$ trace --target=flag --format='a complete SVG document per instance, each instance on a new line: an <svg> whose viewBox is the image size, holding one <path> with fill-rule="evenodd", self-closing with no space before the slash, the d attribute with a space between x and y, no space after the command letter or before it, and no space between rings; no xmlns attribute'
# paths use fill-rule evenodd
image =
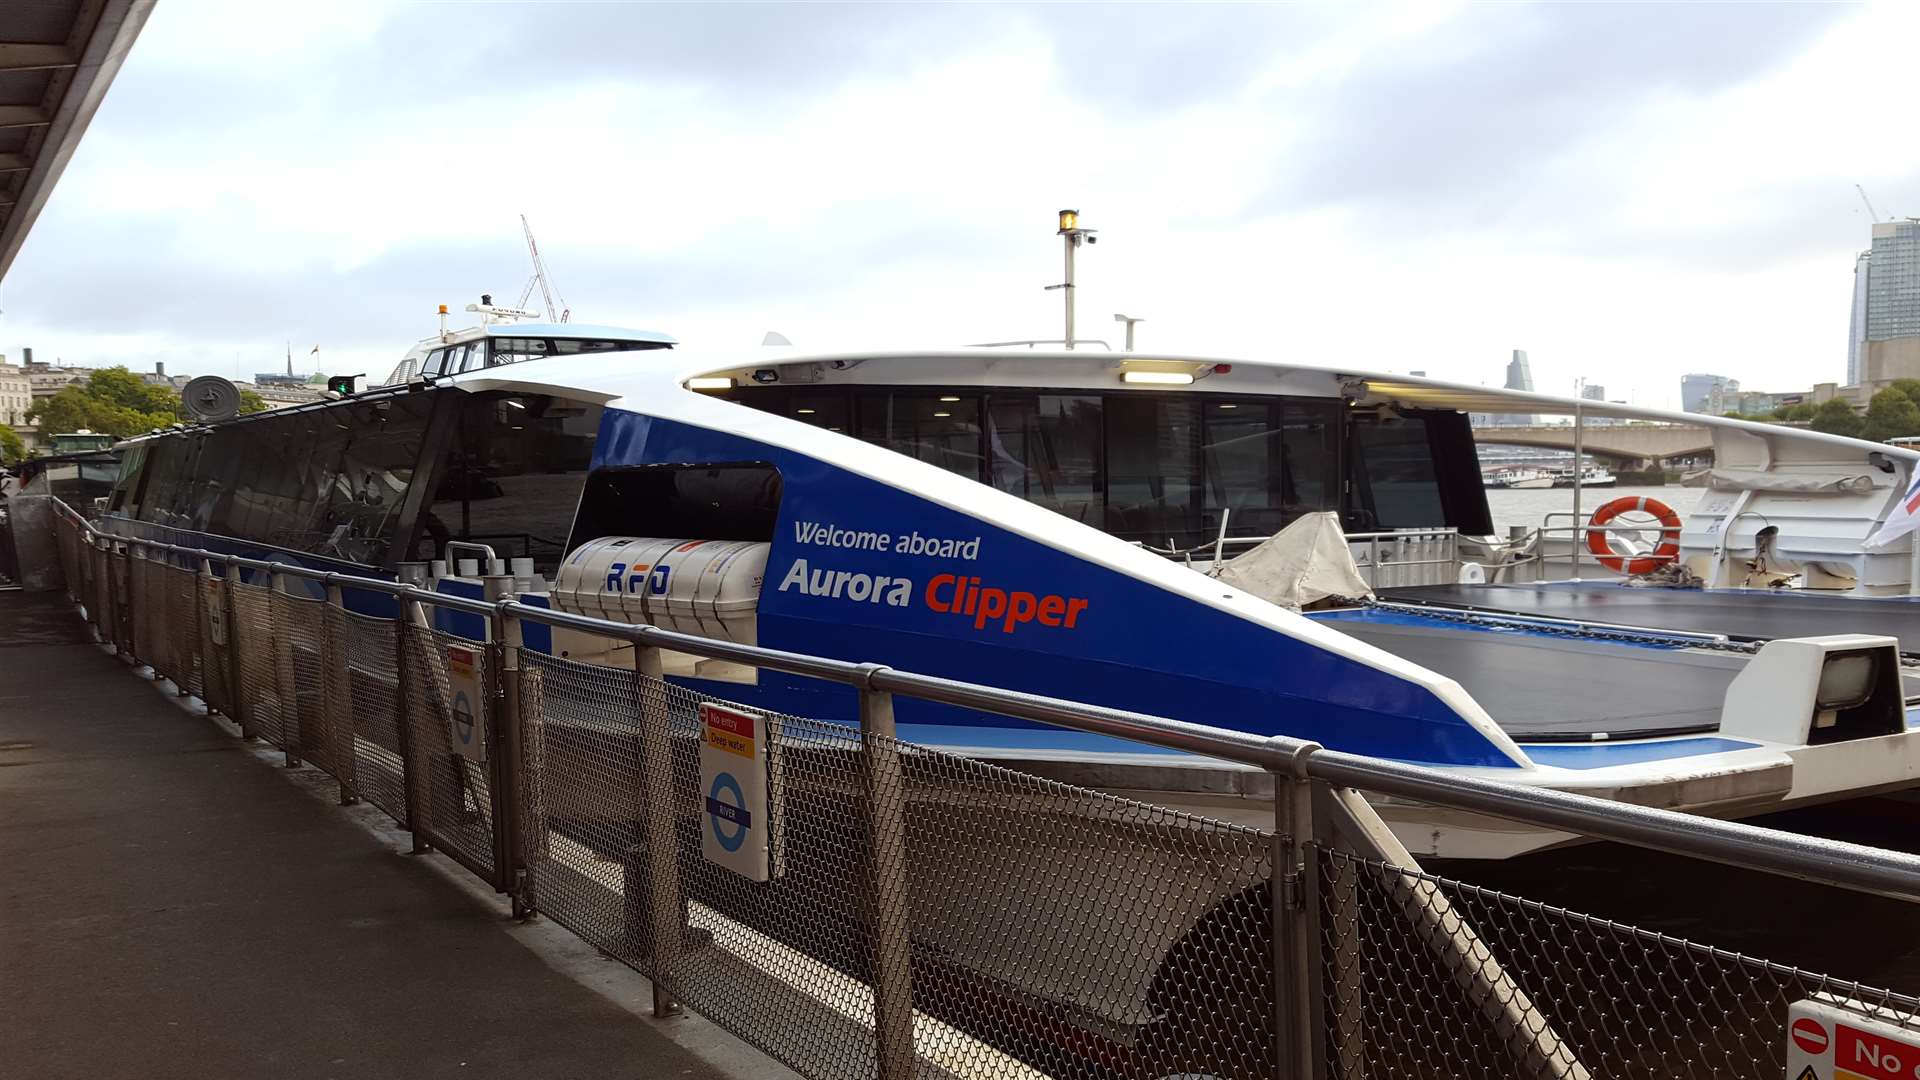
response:
<svg viewBox="0 0 1920 1080"><path fill-rule="evenodd" d="M1884 547L1902 536L1920 529L1920 463L1916 463L1911 478L1911 482L1880 528L1867 542L1868 547Z"/></svg>
<svg viewBox="0 0 1920 1080"><path fill-rule="evenodd" d="M319 346L316 344L312 349L309 354L310 356L316 354L320 351Z"/></svg>

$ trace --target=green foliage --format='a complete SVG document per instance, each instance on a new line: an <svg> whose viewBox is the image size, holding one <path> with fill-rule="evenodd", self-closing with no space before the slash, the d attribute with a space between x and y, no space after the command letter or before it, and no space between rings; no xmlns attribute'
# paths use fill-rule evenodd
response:
<svg viewBox="0 0 1920 1080"><path fill-rule="evenodd" d="M179 396L170 386L150 386L124 367L113 367L96 370L85 384L69 385L51 397L35 403L26 416L49 435L86 429L125 438L186 419Z"/></svg>
<svg viewBox="0 0 1920 1080"><path fill-rule="evenodd" d="M1776 408L1771 415L1774 420L1791 422L1798 421L1811 421L1817 413L1817 407L1809 403L1800 403Z"/></svg>
<svg viewBox="0 0 1920 1080"><path fill-rule="evenodd" d="M1864 422L1854 411L1849 402L1835 397L1820 405L1811 419L1811 428L1816 431L1858 438L1864 427Z"/></svg>
<svg viewBox="0 0 1920 1080"><path fill-rule="evenodd" d="M24 440L9 427L0 425L0 461L11 464L24 460L28 455Z"/></svg>
<svg viewBox="0 0 1920 1080"><path fill-rule="evenodd" d="M267 403L256 391L249 389L241 389L239 393L239 415L246 415L265 411L269 407Z"/></svg>
<svg viewBox="0 0 1920 1080"><path fill-rule="evenodd" d="M1899 391L1917 404L1920 404L1920 379L1910 378L1894 379L1890 385L1890 387Z"/></svg>
<svg viewBox="0 0 1920 1080"><path fill-rule="evenodd" d="M1743 413L1736 411L1726 411L1721 414L1723 418L1742 419L1751 419Z"/></svg>
<svg viewBox="0 0 1920 1080"><path fill-rule="evenodd" d="M1920 436L1920 405L1916 405L1915 400L1896 388L1890 387L1875 394L1868 405L1861 437L1875 441L1884 441L1901 436Z"/></svg>

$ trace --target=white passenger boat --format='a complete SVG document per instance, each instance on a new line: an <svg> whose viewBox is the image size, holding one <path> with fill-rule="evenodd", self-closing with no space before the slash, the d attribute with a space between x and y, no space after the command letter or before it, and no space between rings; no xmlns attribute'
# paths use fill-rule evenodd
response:
<svg viewBox="0 0 1920 1080"><path fill-rule="evenodd" d="M404 386L133 441L105 526L160 539L433 579L438 589L476 594L505 580L532 603L1105 704L1529 784L1729 817L1911 785L1920 779L1919 687L1900 655L1920 649L1912 538L1875 550L1863 543L1916 481L1916 452L1811 432L1268 360L973 350L820 354L686 353L660 334L520 322L420 346ZM1515 583L1491 524L1467 413L1491 410L1678 421L1710 428L1718 457L1710 491L1685 521L1657 527L1661 551L1613 555L1623 564L1682 565L1714 589L1633 589L1611 582ZM964 710L900 703L902 737L1230 820L1270 822L1265 774ZM1313 513L1334 515L1366 591L1293 610L1248 567L1275 568L1255 547ZM851 702L836 687L686 658L668 666L670 677L702 693L801 716L848 719ZM1496 858L1561 841L1558 834L1406 806L1382 807L1415 853ZM606 642L529 632L529 647L620 663ZM452 541L488 544L504 565L463 574ZM1758 575L1794 588L1743 590Z"/></svg>

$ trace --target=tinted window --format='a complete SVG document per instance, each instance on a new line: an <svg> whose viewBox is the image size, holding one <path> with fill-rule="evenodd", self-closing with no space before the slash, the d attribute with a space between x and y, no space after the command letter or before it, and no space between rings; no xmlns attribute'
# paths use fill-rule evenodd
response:
<svg viewBox="0 0 1920 1080"><path fill-rule="evenodd" d="M988 400L987 462L991 485L1079 521L1099 527L1105 523L1101 398L1093 394L1010 396L994 394Z"/></svg>
<svg viewBox="0 0 1920 1080"><path fill-rule="evenodd" d="M977 480L981 474L981 407L978 395L907 392L861 394L857 399L859 438Z"/></svg>
<svg viewBox="0 0 1920 1080"><path fill-rule="evenodd" d="M621 535L672 538L772 541L781 498L781 477L771 465L754 463L624 467L596 470L588 480L569 548L603 536Z"/></svg>
<svg viewBox="0 0 1920 1080"><path fill-rule="evenodd" d="M1234 536L1271 535L1305 512L1337 508L1338 405L1264 399L1224 400L1204 399L1202 406L1204 470L1204 539L1218 534L1223 511L1227 511L1228 533Z"/></svg>
<svg viewBox="0 0 1920 1080"><path fill-rule="evenodd" d="M494 338L491 342L491 363L496 364L512 363L541 358L550 354L552 350L550 341L543 338Z"/></svg>
<svg viewBox="0 0 1920 1080"><path fill-rule="evenodd" d="M530 555L541 573L550 574L562 559L592 455L601 411L599 406L571 403L536 395L483 394L460 402L454 443L442 465L431 504L422 513L416 552L423 549L443 558L442 544L453 538L487 542L501 558Z"/></svg>
<svg viewBox="0 0 1920 1080"><path fill-rule="evenodd" d="M1386 529L1436 526L1447 522L1425 421L1415 418L1369 418L1355 425L1353 441L1356 494L1371 527Z"/></svg>
<svg viewBox="0 0 1920 1080"><path fill-rule="evenodd" d="M1199 539L1198 472L1194 450L1200 403L1192 396L1116 395L1106 400L1107 468L1107 531L1119 537L1155 545L1185 545Z"/></svg>

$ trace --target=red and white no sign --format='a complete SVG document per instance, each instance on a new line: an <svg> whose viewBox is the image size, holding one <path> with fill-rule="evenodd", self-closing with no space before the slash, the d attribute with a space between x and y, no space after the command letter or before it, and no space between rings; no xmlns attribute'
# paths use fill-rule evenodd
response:
<svg viewBox="0 0 1920 1080"><path fill-rule="evenodd" d="M1792 1023L1790 1030L1792 1040L1804 1053L1817 1055L1825 1053L1829 1044L1829 1037L1825 1028L1816 1020L1806 1017L1801 1017Z"/></svg>

